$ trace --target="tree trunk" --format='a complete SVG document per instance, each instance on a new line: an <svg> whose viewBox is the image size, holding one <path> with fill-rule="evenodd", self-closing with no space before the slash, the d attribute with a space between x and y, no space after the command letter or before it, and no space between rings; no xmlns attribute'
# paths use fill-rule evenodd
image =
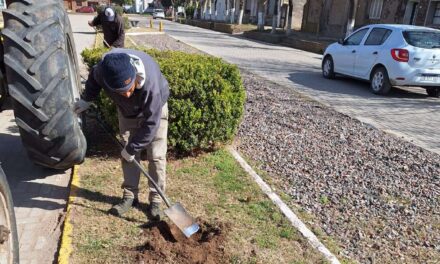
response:
<svg viewBox="0 0 440 264"><path fill-rule="evenodd" d="M278 0L273 0L274 2L274 10L272 18L272 27L271 34L275 34L276 32L277 24L278 8Z"/></svg>
<svg viewBox="0 0 440 264"><path fill-rule="evenodd" d="M277 8L277 28L280 28L281 26L281 4L279 1L281 1L281 0L278 1L278 3Z"/></svg>
<svg viewBox="0 0 440 264"><path fill-rule="evenodd" d="M233 0L232 5L233 3L231 10L230 19L230 23L233 24L235 23L235 14L236 0Z"/></svg>
<svg viewBox="0 0 440 264"><path fill-rule="evenodd" d="M289 35L292 33L292 24L293 8L293 3L292 1L294 0L289 0L288 14L287 29L286 34Z"/></svg>
<svg viewBox="0 0 440 264"><path fill-rule="evenodd" d="M225 19L224 17L225 22L229 21L230 4L230 0L225 0Z"/></svg>
<svg viewBox="0 0 440 264"><path fill-rule="evenodd" d="M258 0L257 11L257 29L260 31L264 31L264 10L265 2L267 1L262 0Z"/></svg>
<svg viewBox="0 0 440 264"><path fill-rule="evenodd" d="M242 23L242 21L244 13L244 9L246 4L246 0L240 0L240 6L239 17L237 23L239 25L243 24Z"/></svg>
<svg viewBox="0 0 440 264"><path fill-rule="evenodd" d="M358 0L351 0L350 2L350 6L347 23L346 32L346 36L350 35L353 31L355 24L356 15L358 3Z"/></svg>
<svg viewBox="0 0 440 264"><path fill-rule="evenodd" d="M210 0L204 0L203 5L202 13L202 17L201 18L205 20L207 19L207 14L206 16L207 12L207 8L208 2Z"/></svg>
<svg viewBox="0 0 440 264"><path fill-rule="evenodd" d="M214 20L217 20L217 0L215 0L214 3Z"/></svg>

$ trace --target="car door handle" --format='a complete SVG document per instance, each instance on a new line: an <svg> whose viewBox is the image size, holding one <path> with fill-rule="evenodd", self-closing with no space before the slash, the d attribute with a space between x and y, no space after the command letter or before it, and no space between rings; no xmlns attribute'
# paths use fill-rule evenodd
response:
<svg viewBox="0 0 440 264"><path fill-rule="evenodd" d="M375 55L378 55L378 52L376 51L371 54Z"/></svg>
<svg viewBox="0 0 440 264"><path fill-rule="evenodd" d="M352 53L356 53L356 50L352 50Z"/></svg>

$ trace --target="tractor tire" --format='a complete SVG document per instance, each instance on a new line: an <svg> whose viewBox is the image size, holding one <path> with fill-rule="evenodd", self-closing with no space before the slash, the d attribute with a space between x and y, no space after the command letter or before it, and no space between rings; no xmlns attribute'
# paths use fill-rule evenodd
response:
<svg viewBox="0 0 440 264"><path fill-rule="evenodd" d="M4 263L11 264L19 263L19 247L15 214L14 209L11 193L6 177L1 167L0 168L0 250L0 263Z"/></svg>
<svg viewBox="0 0 440 264"><path fill-rule="evenodd" d="M81 130L79 117L72 111L74 102L79 99L81 87L73 37L69 19L64 9L63 2L55 0L14 0L3 13L5 26L2 32L5 52L4 59L8 84L8 91L13 100L15 120L19 128L23 144L26 149L31 160L35 163L52 169L66 169L82 162L86 151L86 140Z"/></svg>

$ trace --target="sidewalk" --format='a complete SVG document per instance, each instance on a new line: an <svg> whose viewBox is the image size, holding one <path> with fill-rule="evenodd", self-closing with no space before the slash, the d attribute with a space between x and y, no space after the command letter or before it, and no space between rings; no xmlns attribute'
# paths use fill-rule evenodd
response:
<svg viewBox="0 0 440 264"><path fill-rule="evenodd" d="M272 35L271 30L259 31L254 30L254 31L243 32L243 36L247 38L260 41L289 47L319 54L323 54L327 46L332 43L338 40L329 38L319 37L314 34L297 31L293 31L288 36L284 30L278 30Z"/></svg>
<svg viewBox="0 0 440 264"><path fill-rule="evenodd" d="M287 30L277 29L275 33L271 34L271 27L265 26L265 31L260 31L256 30L256 25L248 24L238 25L205 20L201 20L187 19L185 23L192 26L203 28L225 33L234 34L241 34L246 38L247 38L273 44L277 44L319 54L323 54L327 46L332 43L337 41L337 39L324 37L320 37L315 34L298 31L292 31L288 36L285 31Z"/></svg>

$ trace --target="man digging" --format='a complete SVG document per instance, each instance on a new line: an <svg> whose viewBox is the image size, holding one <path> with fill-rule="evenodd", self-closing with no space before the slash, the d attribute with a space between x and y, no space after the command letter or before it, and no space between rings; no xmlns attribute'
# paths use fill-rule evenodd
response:
<svg viewBox="0 0 440 264"><path fill-rule="evenodd" d="M97 16L92 20L88 22L89 26L95 27L101 24L104 37L104 45L108 47L124 48L125 33L124 24L123 18L116 13L111 7L106 7L103 12L99 12Z"/></svg>
<svg viewBox="0 0 440 264"><path fill-rule="evenodd" d="M127 212L132 206L138 205L138 197L140 174L140 169L134 164L133 159L140 160L140 153L144 148L147 153L147 160L149 161L148 172L161 190L165 191L166 177L166 159L167 145L168 111L167 102L169 95L168 83L162 74L156 62L148 55L140 51L116 48L103 55L102 60L91 69L85 85L85 90L80 101L75 104L75 112L80 113L88 109L92 101L98 98L101 88L117 106L120 133L126 146L121 153L122 159L122 167L124 179L122 186L123 192L122 202L113 206L108 212L119 217ZM147 216L153 221L160 221L160 205L162 201L154 186L149 182L150 189Z"/></svg>

